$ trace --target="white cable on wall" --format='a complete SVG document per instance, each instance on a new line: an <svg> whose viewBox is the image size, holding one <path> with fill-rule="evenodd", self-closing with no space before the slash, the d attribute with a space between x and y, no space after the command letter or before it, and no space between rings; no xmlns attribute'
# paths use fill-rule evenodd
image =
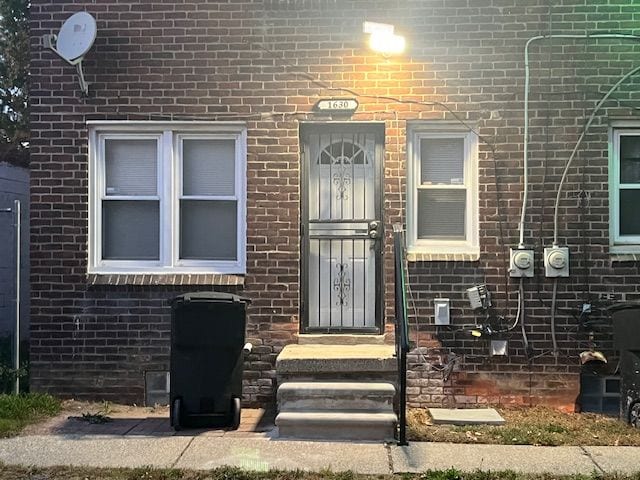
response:
<svg viewBox="0 0 640 480"><path fill-rule="evenodd" d="M554 227L553 246L558 247L558 213L562 190L570 167L579 147L581 144L597 113L605 102L618 87L626 80L640 71L640 65L627 73L622 77L613 85L602 99L598 103L591 114L568 160L565 166L558 188L554 209Z"/></svg>
<svg viewBox="0 0 640 480"><path fill-rule="evenodd" d="M604 33L602 34L586 34L582 35L570 34L559 34L541 35L530 38L526 43L524 59L525 63L525 80L524 113L523 158L523 196L521 213L519 225L519 247L524 247L524 232L528 195L528 143L529 135L528 131L529 127L528 111L529 95L530 72L529 67L529 46L535 41L554 38L573 39L613 39L617 38L622 39L640 40L640 36L629 34Z"/></svg>

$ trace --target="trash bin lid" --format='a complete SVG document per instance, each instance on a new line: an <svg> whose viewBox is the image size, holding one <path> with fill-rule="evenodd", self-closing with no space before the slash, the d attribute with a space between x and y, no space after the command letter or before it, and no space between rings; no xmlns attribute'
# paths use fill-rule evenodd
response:
<svg viewBox="0 0 640 480"><path fill-rule="evenodd" d="M617 303L610 306L607 309L612 312L615 312L623 310L629 310L640 309L640 302L629 302L625 303Z"/></svg>
<svg viewBox="0 0 640 480"><path fill-rule="evenodd" d="M608 308L612 312L613 322L613 336L615 348L621 350L635 350L640 349L640 303L618 303Z"/></svg>
<svg viewBox="0 0 640 480"><path fill-rule="evenodd" d="M250 299L238 295L225 292L219 292L206 291L202 292L192 292L183 294L176 297L171 301L172 305L175 305L179 303L189 303L193 302L212 303L250 303Z"/></svg>

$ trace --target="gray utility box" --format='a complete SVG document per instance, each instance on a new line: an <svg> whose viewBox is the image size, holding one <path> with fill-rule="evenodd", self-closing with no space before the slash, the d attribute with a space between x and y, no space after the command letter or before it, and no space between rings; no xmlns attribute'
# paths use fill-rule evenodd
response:
<svg viewBox="0 0 640 480"><path fill-rule="evenodd" d="M611 307L613 313L614 341L616 348L620 350L620 375L621 379L620 410L621 419L635 426L640 428L640 304L624 304Z"/></svg>

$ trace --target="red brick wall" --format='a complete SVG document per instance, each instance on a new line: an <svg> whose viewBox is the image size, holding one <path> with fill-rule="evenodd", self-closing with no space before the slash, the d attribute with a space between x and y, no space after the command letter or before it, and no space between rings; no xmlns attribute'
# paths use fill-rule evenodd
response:
<svg viewBox="0 0 640 480"><path fill-rule="evenodd" d="M454 118L440 107L396 102L385 97L422 102L442 101L495 146L495 156L486 144L480 142L480 260L476 262L410 262L412 336L420 323L420 346L440 346L460 357L451 376L444 382L440 371L428 371L419 356L412 357L410 400L415 405L455 403L572 403L577 393L578 352L586 348L586 336L564 312L557 317L560 354L527 359L518 327L510 335L510 356L490 359L485 341L433 327L433 297L444 296L452 299L452 317L456 326L477 322L464 297L466 287L485 281L494 295L497 311L511 319L515 313L515 282L505 279L509 246L515 246L522 194L523 50L527 38L544 33L630 32L640 19L638 7L627 1L465 0L386 1L382 0L112 1L31 1L32 74L31 379L33 388L69 396L140 402L144 391L144 371L168 369L169 323L168 298L203 286L91 285L87 278L87 120L246 120L248 129L248 195L247 272L244 288L225 288L251 296L248 335L256 347L247 363L245 399L253 404L273 401L275 357L283 346L296 340L299 321L299 218L300 210L299 121L328 119L309 113L318 98L353 95L329 88L347 88L359 93L360 109L349 120L385 122L385 224L402 222L407 121ZM542 248L551 244L553 200L562 169L591 109L617 78L636 65L640 46L621 41L555 41L538 42L531 50L531 188L525 241L536 248L536 278L525 281L526 325L534 357L550 350L550 282L543 277ZM598 116L570 172L560 212L560 242L572 248L571 277L559 281L559 307L566 309L613 292L620 300L640 300L638 262L613 262L608 250L607 116L631 116L639 94L637 78L626 82ZM74 69L40 46L41 36L56 32L69 14L86 8L98 22L98 39L85 61L85 75L90 85L90 98L81 98ZM367 51L361 30L364 19L394 23L407 38L409 51L401 57L386 59ZM386 320L393 318L391 241L386 238ZM613 355L607 331L597 334L598 347Z"/></svg>

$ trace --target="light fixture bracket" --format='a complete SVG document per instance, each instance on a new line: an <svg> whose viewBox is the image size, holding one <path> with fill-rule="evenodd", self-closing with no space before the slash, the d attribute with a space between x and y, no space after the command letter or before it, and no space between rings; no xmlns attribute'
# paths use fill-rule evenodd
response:
<svg viewBox="0 0 640 480"><path fill-rule="evenodd" d="M363 24L363 32L367 34L390 34L388 35L394 34L394 29L395 29L394 25L374 22L364 21Z"/></svg>

